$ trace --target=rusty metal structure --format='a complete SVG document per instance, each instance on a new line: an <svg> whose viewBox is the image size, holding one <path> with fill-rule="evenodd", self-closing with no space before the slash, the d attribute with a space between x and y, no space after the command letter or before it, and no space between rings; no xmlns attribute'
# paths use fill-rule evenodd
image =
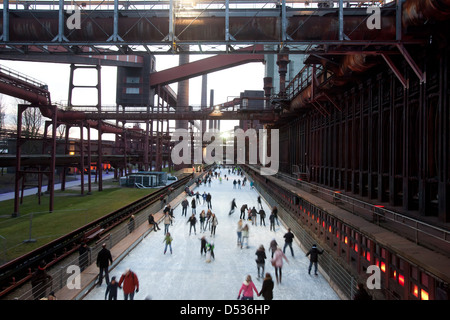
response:
<svg viewBox="0 0 450 320"><path fill-rule="evenodd" d="M205 131L207 119L211 128L218 127L218 120L253 120L268 129L280 129L280 149L291 152L280 152L280 172L296 179L362 200L380 208L385 207L448 230L450 220L449 113L449 60L450 0L353 1L333 0L292 1L227 0L207 1L164 0L46 1L1 0L0 59L9 60L71 63L68 105L64 109L53 104L47 87L40 82L23 78L4 69L0 69L0 92L26 100L29 104L19 106L16 159L16 215L19 211L20 182L29 171L47 175L52 199L55 167L74 164L83 172L93 163L97 164L100 191L103 162L114 162L116 168L125 172L130 159L146 170L153 167L160 171L164 162L170 166L170 121L175 121L177 128ZM263 97L242 97L220 104L206 105L206 80L209 73L252 62L266 63L268 55L275 55L279 81L266 76L262 81ZM19 125L25 108L38 108L47 120L42 157L32 163L20 153L24 138ZM89 87L98 91L98 101L93 105L77 106L72 101L76 70L89 68L97 72L97 83ZM80 129L80 139L72 162L56 154L56 128L62 124ZM101 66L117 66L116 107L105 107L101 101ZM189 106L189 78L203 76L202 106L196 109ZM156 72L156 55L175 55L180 56L180 66ZM292 80L286 77L293 55L304 55L304 67ZM105 154L102 139L104 133L113 133L116 138L113 153ZM252 98L264 101L259 110L242 108ZM91 149L90 128L98 131L96 150ZM188 55L212 54L216 55L190 63ZM126 123L142 123L146 128L127 128ZM178 93L168 86L178 82ZM88 128L87 142L83 133Z"/></svg>

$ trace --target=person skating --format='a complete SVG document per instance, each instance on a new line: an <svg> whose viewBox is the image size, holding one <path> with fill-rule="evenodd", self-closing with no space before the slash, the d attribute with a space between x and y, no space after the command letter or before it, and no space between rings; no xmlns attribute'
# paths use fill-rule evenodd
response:
<svg viewBox="0 0 450 320"><path fill-rule="evenodd" d="M206 197L206 200L208 209L212 209L212 205L211 201L212 197L210 193L208 193Z"/></svg>
<svg viewBox="0 0 450 320"><path fill-rule="evenodd" d="M272 259L274 255L274 254L278 247L277 241L274 238L270 243L269 247L269 251L271 251L272 252L271 257Z"/></svg>
<svg viewBox="0 0 450 320"><path fill-rule="evenodd" d="M194 229L194 234L196 234L196 226L195 226L197 222L197 220L194 214L193 213L189 219L188 219L187 223L190 223L189 234L190 235L191 235L191 231L193 227Z"/></svg>
<svg viewBox="0 0 450 320"><path fill-rule="evenodd" d="M172 248L171 244L173 240L173 239L168 231L164 238L163 242L165 242L165 246L164 253L165 254L167 250L167 246L168 247L170 248L170 252L172 255Z"/></svg>
<svg viewBox="0 0 450 320"><path fill-rule="evenodd" d="M205 228L205 225L206 215L204 210L202 210L199 217L200 223L200 232L203 232Z"/></svg>
<svg viewBox="0 0 450 320"><path fill-rule="evenodd" d="M240 218L240 219L244 219L245 221L245 211L246 211L248 207L247 204L243 204L245 205L242 205L240 211L241 211Z"/></svg>
<svg viewBox="0 0 450 320"><path fill-rule="evenodd" d="M249 228L247 224L246 223L242 230L242 236L241 249L243 248L244 244L244 242L246 242L246 246L248 249L249 245L249 241L248 243L249 235Z"/></svg>
<svg viewBox="0 0 450 320"><path fill-rule="evenodd" d="M103 242L102 247L97 256L97 260L96 264L99 269L99 273L98 277L99 281L98 283L99 287L102 283L103 277L103 275L105 276L106 284L109 284L109 274L108 270L109 266L113 262L111 252L106 248L106 244L104 243Z"/></svg>
<svg viewBox="0 0 450 320"><path fill-rule="evenodd" d="M192 214L195 214L196 212L196 201L194 197L191 202Z"/></svg>
<svg viewBox="0 0 450 320"><path fill-rule="evenodd" d="M247 275L246 279L243 283L239 291L238 295L238 299L245 300L253 300L253 290L259 297L260 295L253 282L250 275ZM242 297L241 295L242 292Z"/></svg>
<svg viewBox="0 0 450 320"><path fill-rule="evenodd" d="M214 244L209 242L207 242L206 245L206 262L211 262L211 258L215 259L214 252Z"/></svg>
<svg viewBox="0 0 450 320"><path fill-rule="evenodd" d="M290 228L288 228L288 232L284 235L285 241L284 247L283 249L283 253L285 253L286 247L289 246L291 251L292 257L294 257L294 254L292 244L294 236L294 234L292 233Z"/></svg>
<svg viewBox="0 0 450 320"><path fill-rule="evenodd" d="M263 209L261 198L260 194L259 196L258 194L257 202L259 206L260 209Z"/></svg>
<svg viewBox="0 0 450 320"><path fill-rule="evenodd" d="M264 300L272 300L273 298L273 293L274 283L270 274L271 273L266 273L265 276L263 283L262 288L259 294L263 296L264 298Z"/></svg>
<svg viewBox="0 0 450 320"><path fill-rule="evenodd" d="M310 254L310 262L308 270L308 274L310 274L313 264L315 268L315 275L318 275L318 256L319 254L323 254L324 250L321 251L317 249L316 243L315 245L314 243L312 247L306 254L307 258Z"/></svg>
<svg viewBox="0 0 450 320"><path fill-rule="evenodd" d="M202 256L203 254L204 251L205 255L206 255L207 250L206 252L206 243L207 245L206 237L204 236L200 239L201 241L201 247L200 251Z"/></svg>
<svg viewBox="0 0 450 320"><path fill-rule="evenodd" d="M270 227L270 231L274 231L275 233L275 220L276 218L273 212L272 211L269 217Z"/></svg>
<svg viewBox="0 0 450 320"><path fill-rule="evenodd" d="M124 300L128 300L128 298L133 301L135 293L139 293L139 283L137 275L132 271L130 269L126 269L124 273L121 277L119 282L119 286L122 287L124 295Z"/></svg>
<svg viewBox="0 0 450 320"><path fill-rule="evenodd" d="M236 207L237 209L237 206L235 200L236 199L233 199L231 204L231 208L229 214L230 215L234 213L235 209Z"/></svg>
<svg viewBox="0 0 450 320"><path fill-rule="evenodd" d="M169 212L166 212L164 218L164 234L167 234L169 230L169 226L170 226L173 219L170 215Z"/></svg>
<svg viewBox="0 0 450 320"><path fill-rule="evenodd" d="M252 225L258 226L257 225L257 211L255 207L253 207L250 212L251 217L252 221Z"/></svg>
<svg viewBox="0 0 450 320"><path fill-rule="evenodd" d="M189 202L186 198L182 201L181 206L182 204L182 216L187 216L187 209L189 206Z"/></svg>
<svg viewBox="0 0 450 320"><path fill-rule="evenodd" d="M258 279L262 277L264 275L265 265L265 259L267 258L265 253L265 249L263 245L260 245L260 246L255 253L257 257L256 261L258 274Z"/></svg>
<svg viewBox="0 0 450 320"><path fill-rule="evenodd" d="M262 208L259 212L260 218L260 225L262 225L266 226L265 223L265 217L266 215L264 210Z"/></svg>
<svg viewBox="0 0 450 320"><path fill-rule="evenodd" d="M215 236L216 228L218 224L218 220L216 215L213 213L211 217L211 236Z"/></svg>
<svg viewBox="0 0 450 320"><path fill-rule="evenodd" d="M105 293L105 300L117 300L117 296L118 288L120 288L119 284L116 280L116 278L114 275L111 279L110 283L107 286Z"/></svg>
<svg viewBox="0 0 450 320"><path fill-rule="evenodd" d="M287 261L285 262L289 262L287 258L282 251L281 248L278 247L274 254L274 255L271 262L275 269L277 284L280 284L282 280L282 275L283 259Z"/></svg>
<svg viewBox="0 0 450 320"><path fill-rule="evenodd" d="M272 210L272 212L275 218L275 222L276 221L278 226L280 226L278 218L278 209L275 205Z"/></svg>
<svg viewBox="0 0 450 320"><path fill-rule="evenodd" d="M243 221L241 218L238 222L237 231L237 245L242 247L242 235L243 225Z"/></svg>

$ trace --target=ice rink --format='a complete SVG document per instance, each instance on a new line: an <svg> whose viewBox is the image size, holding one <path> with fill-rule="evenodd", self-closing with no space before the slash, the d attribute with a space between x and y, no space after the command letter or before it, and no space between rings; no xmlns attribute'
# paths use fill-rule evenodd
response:
<svg viewBox="0 0 450 320"><path fill-rule="evenodd" d="M321 274L314 276L308 274L309 261L295 240L293 245L295 258L291 256L290 250L286 247L286 256L290 263L284 262L282 284L276 284L274 268L270 264L271 253L268 248L270 243L274 238L282 249L284 245L284 235L287 231L280 219L280 226L276 225L276 232L269 231L269 217L271 210L262 198L262 202L266 215L266 226L260 226L259 215L258 216L257 226L252 226L250 221L245 221L249 226L249 248L237 246L237 226L239 219L241 205L247 204L250 208L254 206L258 209L257 199L258 195L256 190L250 188L249 181L242 189L233 188L233 180L241 177L231 174L228 181L224 180L224 175L228 175L228 170L221 169L222 182L212 177L211 187L204 183L193 191L210 193L212 197L212 211L219 218L215 237L211 237L210 231L200 232L200 222L196 224L197 232L189 235L189 225L187 221L192 212L189 205L187 217L182 216L182 208L179 204L174 210L175 221L169 230L173 238L173 254L168 250L164 255L164 224L160 224L161 231L152 232L110 272L110 278L115 275L118 280L127 267L137 274L141 288L135 296L135 300L151 299L156 300L236 300L242 283L247 275L251 275L258 290L262 288L262 279L257 280L256 251L261 244L266 248L266 256L265 271L270 273L275 284L273 292L274 300L339 300L338 296ZM200 239L203 235L214 244L215 259L207 263L204 255L200 255ZM99 287L95 287L84 300L103 300L105 297L106 283ZM198 220L201 210L208 210L202 199L196 210ZM233 214L229 215L232 198L236 200L237 208ZM118 299L123 300L123 292L119 289ZM255 295L255 300L262 300L263 298ZM193 197L188 197L189 203Z"/></svg>

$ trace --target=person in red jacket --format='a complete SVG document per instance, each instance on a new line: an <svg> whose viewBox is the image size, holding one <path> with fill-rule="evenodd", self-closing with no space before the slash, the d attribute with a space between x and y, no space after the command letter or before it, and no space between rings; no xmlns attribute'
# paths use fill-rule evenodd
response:
<svg viewBox="0 0 450 320"><path fill-rule="evenodd" d="M239 291L238 295L238 299L245 300L253 300L253 290L259 297L260 295L253 282L250 275L247 275L246 279L243 283ZM241 295L242 292L242 297Z"/></svg>
<svg viewBox="0 0 450 320"><path fill-rule="evenodd" d="M132 271L130 269L126 269L124 274L122 274L122 275L119 282L119 287L123 289L124 295L124 299L128 301L128 297L132 300L133 300L135 292L138 293L139 291L139 283L137 275ZM123 282L123 286L122 288L122 284Z"/></svg>

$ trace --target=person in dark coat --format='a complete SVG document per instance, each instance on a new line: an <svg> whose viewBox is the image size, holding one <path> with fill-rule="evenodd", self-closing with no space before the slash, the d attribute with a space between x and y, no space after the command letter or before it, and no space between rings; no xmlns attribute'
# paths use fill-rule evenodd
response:
<svg viewBox="0 0 450 320"><path fill-rule="evenodd" d="M205 236L204 236L200 239L201 241L201 255L203 255L203 251L204 252L206 256L206 246L207 242Z"/></svg>
<svg viewBox="0 0 450 320"><path fill-rule="evenodd" d="M152 215L151 213L148 217L148 221L150 225L153 225L153 229L156 233L157 230L161 230L158 225L154 219L153 213Z"/></svg>
<svg viewBox="0 0 450 320"><path fill-rule="evenodd" d="M184 199L181 204L182 206L182 216L187 216L187 209L189 205L189 201L186 199Z"/></svg>
<svg viewBox="0 0 450 320"><path fill-rule="evenodd" d="M196 234L196 226L195 226L197 222L197 220L194 214L193 213L189 219L188 219L187 223L190 223L189 236L191 233L192 228L194 228L194 234Z"/></svg>
<svg viewBox="0 0 450 320"><path fill-rule="evenodd" d="M208 193L206 197L206 200L208 209L212 209L212 206L211 201L212 197L210 193Z"/></svg>
<svg viewBox="0 0 450 320"><path fill-rule="evenodd" d="M259 212L260 218L260 223L261 227L262 225L266 226L265 223L265 217L266 215L264 210L262 208Z"/></svg>
<svg viewBox="0 0 450 320"><path fill-rule="evenodd" d="M264 300L272 300L273 298L273 293L274 283L270 274L266 272L265 276L261 290L259 294L263 296L264 298Z"/></svg>
<svg viewBox="0 0 450 320"><path fill-rule="evenodd" d="M195 214L196 212L196 201L194 197L191 202L192 213Z"/></svg>
<svg viewBox="0 0 450 320"><path fill-rule="evenodd" d="M231 211L230 209L229 215L233 214L235 209L236 207L237 209L237 206L235 200L236 199L233 199L231 205Z"/></svg>
<svg viewBox="0 0 450 320"><path fill-rule="evenodd" d="M245 211L246 211L248 207L247 204L245 204L241 206L241 210L240 219L244 219L245 221Z"/></svg>
<svg viewBox="0 0 450 320"><path fill-rule="evenodd" d="M255 253L257 257L256 261L258 274L258 279L264 275L265 265L265 259L267 258L265 253L265 249L263 245L261 245ZM261 268L261 273L260 271Z"/></svg>
<svg viewBox="0 0 450 320"><path fill-rule="evenodd" d="M285 253L286 247L289 246L291 251L292 257L294 257L294 254L292 244L294 236L294 234L292 233L290 228L288 228L288 232L284 235L285 240L285 244L283 249L283 253Z"/></svg>
<svg viewBox="0 0 450 320"><path fill-rule="evenodd" d="M318 262L318 256L319 254L323 254L324 250L320 251L317 249L316 244L313 244L312 248L310 249L306 255L307 256L311 255L310 260L310 264L308 270L308 274L310 274L313 264L315 267L315 275L319 275L317 274Z"/></svg>
<svg viewBox="0 0 450 320"><path fill-rule="evenodd" d="M372 298L365 289L363 284L362 283L358 283L358 289L354 296L354 299L352 300L359 301L368 301L372 300Z"/></svg>
<svg viewBox="0 0 450 320"><path fill-rule="evenodd" d="M102 283L103 278L103 274L104 274L106 281L107 284L109 284L109 273L108 269L111 262L111 265L113 261L111 253L106 247L106 245L107 244L103 243L102 248L99 252L97 258L97 267L99 267L99 274L98 276L99 280L98 285L100 286Z"/></svg>
<svg viewBox="0 0 450 320"><path fill-rule="evenodd" d="M111 281L107 286L107 288L105 294L105 300L117 300L117 292L120 287L117 281L115 276L114 275L111 279Z"/></svg>
<svg viewBox="0 0 450 320"><path fill-rule="evenodd" d="M79 263L80 271L83 271L88 265L88 252L89 250L86 243L84 241L80 246L78 252L79 250Z"/></svg>
<svg viewBox="0 0 450 320"><path fill-rule="evenodd" d="M45 298L47 295L47 289L51 288L52 284L52 276L48 275L46 269L46 265L45 261L41 261L41 262L38 267L38 268L33 274L31 278L32 291L34 299L37 300Z"/></svg>

